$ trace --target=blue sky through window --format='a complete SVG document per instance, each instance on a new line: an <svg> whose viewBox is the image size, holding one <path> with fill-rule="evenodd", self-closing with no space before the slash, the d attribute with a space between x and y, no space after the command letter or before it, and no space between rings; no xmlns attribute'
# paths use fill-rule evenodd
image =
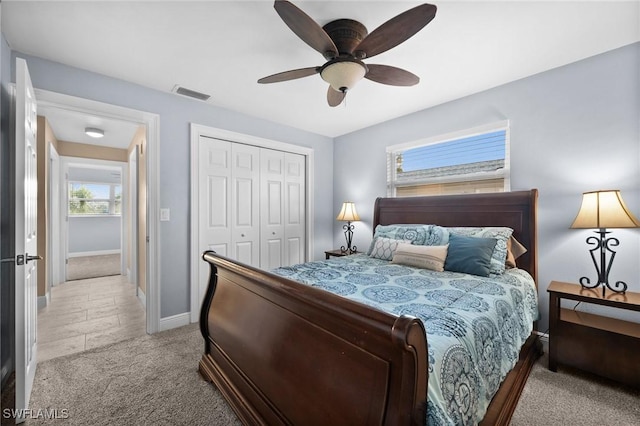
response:
<svg viewBox="0 0 640 426"><path fill-rule="evenodd" d="M406 172L471 163L503 159L505 158L505 147L506 129L493 132L420 147L407 150L402 153L402 170Z"/></svg>

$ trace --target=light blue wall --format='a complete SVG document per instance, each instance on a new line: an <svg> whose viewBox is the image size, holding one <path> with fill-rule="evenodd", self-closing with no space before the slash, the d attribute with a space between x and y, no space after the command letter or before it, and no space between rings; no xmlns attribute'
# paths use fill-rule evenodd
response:
<svg viewBox="0 0 640 426"><path fill-rule="evenodd" d="M160 222L159 229L160 246L161 314L162 318L184 313L190 311L189 257L190 153L189 124L194 123L311 148L314 152L316 168L314 206L314 228L315 240L313 258L323 258L323 251L332 246L333 203L333 143L332 139L217 107L206 103L146 88L141 86L13 51L12 64L17 56L26 58L34 87L46 90L154 113L160 116L160 186L159 206L171 209L171 222ZM13 77L15 81L15 65L12 65Z"/></svg>
<svg viewBox="0 0 640 426"><path fill-rule="evenodd" d="M104 216L100 217L80 216L76 217L70 216L68 226L68 246L70 256L80 253L121 250L121 216Z"/></svg>
<svg viewBox="0 0 640 426"><path fill-rule="evenodd" d="M508 119L511 127L511 190L538 188L540 192L538 214L539 294L541 302L541 332L547 329L548 307L547 285L552 280L575 282L585 274L595 279L595 270L590 258L585 240L593 231L568 229L580 206L582 192L600 189L620 189L628 207L640 219L640 42L610 52L371 127L337 138L334 145L334 194L333 211L337 212L343 200L355 201L362 221L355 224L355 243L360 247L367 247L371 239L372 210L375 197L386 196L386 146L411 141ZM620 242L610 279L626 281L631 291L640 292L640 229L614 231ZM345 240L338 223L334 223L334 246L339 246ZM365 155L368 161L351 161ZM611 312L613 316L631 317Z"/></svg>

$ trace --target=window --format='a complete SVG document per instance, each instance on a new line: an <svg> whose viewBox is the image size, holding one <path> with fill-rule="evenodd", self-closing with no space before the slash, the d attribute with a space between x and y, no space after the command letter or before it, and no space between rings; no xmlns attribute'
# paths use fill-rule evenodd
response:
<svg viewBox="0 0 640 426"><path fill-rule="evenodd" d="M397 197L428 195L439 195L510 191L509 160L509 132L508 121L401 145L387 147L387 176L388 196Z"/></svg>
<svg viewBox="0 0 640 426"><path fill-rule="evenodd" d="M97 183L69 182L69 215L92 215L96 216L103 215L121 215L122 197L121 184Z"/></svg>

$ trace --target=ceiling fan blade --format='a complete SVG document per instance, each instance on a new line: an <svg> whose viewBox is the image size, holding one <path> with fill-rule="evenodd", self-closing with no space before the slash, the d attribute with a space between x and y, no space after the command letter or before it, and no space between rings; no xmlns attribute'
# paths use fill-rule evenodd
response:
<svg viewBox="0 0 640 426"><path fill-rule="evenodd" d="M314 49L319 52L327 59L332 59L338 55L338 50L334 43L324 29L304 12L290 2L283 0L276 0L274 4L275 9L285 23L297 36Z"/></svg>
<svg viewBox="0 0 640 426"><path fill-rule="evenodd" d="M329 106L334 107L340 105L346 96L346 92L337 91L330 86L329 86L327 94L327 99Z"/></svg>
<svg viewBox="0 0 640 426"><path fill-rule="evenodd" d="M372 81L388 85L397 86L410 86L418 84L420 80L418 76L410 72L400 68L385 65L367 64L368 70L364 77Z"/></svg>
<svg viewBox="0 0 640 426"><path fill-rule="evenodd" d="M319 67L309 67L306 68L291 70L275 74L259 79L257 82L263 84L281 82L301 78L313 75L318 73Z"/></svg>
<svg viewBox="0 0 640 426"><path fill-rule="evenodd" d="M357 58L359 56L358 52L364 52L363 58L369 58L384 52L402 43L414 35L430 22L435 16L437 8L435 5L427 4L423 4L406 11L382 24L367 36L364 39L355 50Z"/></svg>

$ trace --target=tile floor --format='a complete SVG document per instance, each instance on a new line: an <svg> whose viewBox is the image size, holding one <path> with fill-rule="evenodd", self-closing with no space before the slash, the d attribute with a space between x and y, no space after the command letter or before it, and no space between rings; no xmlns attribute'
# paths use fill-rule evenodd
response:
<svg viewBox="0 0 640 426"><path fill-rule="evenodd" d="M83 280L69 281L52 288L50 302L45 308L38 310L38 362L102 346L146 334L146 325L145 310L135 294L135 288L124 276L118 275Z"/></svg>

